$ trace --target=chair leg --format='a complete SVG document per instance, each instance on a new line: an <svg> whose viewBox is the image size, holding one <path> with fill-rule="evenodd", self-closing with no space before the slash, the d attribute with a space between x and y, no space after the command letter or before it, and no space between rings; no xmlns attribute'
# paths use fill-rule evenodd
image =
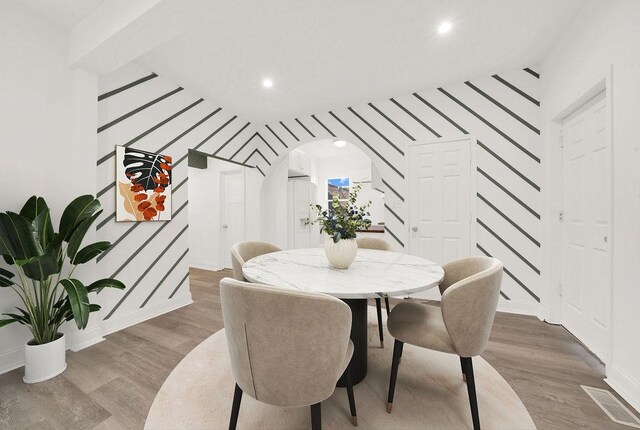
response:
<svg viewBox="0 0 640 430"><path fill-rule="evenodd" d="M462 357L460 357L461 368L462 370L463 381L466 382L467 380L465 370L465 365Z"/></svg>
<svg viewBox="0 0 640 430"><path fill-rule="evenodd" d="M480 430L480 424L477 401L475 384L472 361L472 358L461 358L463 363L464 368L467 381L467 386L470 405L472 417L473 426L474 430Z"/></svg>
<svg viewBox="0 0 640 430"><path fill-rule="evenodd" d="M381 301L380 297L375 299L376 303L376 307L378 323L378 328L381 348L384 348L383 327L382 319L381 306Z"/></svg>
<svg viewBox="0 0 640 430"><path fill-rule="evenodd" d="M234 394L231 414L229 426L229 430L235 430L236 428L239 412L243 391L236 383Z"/></svg>
<svg viewBox="0 0 640 430"><path fill-rule="evenodd" d="M311 414L312 430L321 430L322 427L321 422L321 403L317 403L310 406L311 412Z"/></svg>
<svg viewBox="0 0 640 430"><path fill-rule="evenodd" d="M400 358L402 351L404 343L396 339L394 343L394 346L392 363L390 379L388 395L387 412L391 414L393 401L398 370Z"/></svg>
<svg viewBox="0 0 640 430"><path fill-rule="evenodd" d="M352 422L353 426L358 426L357 414L356 409L351 373L351 365L349 365L345 371L346 387L348 398L351 416L352 416Z"/></svg>
<svg viewBox="0 0 640 430"><path fill-rule="evenodd" d="M390 307L389 300L388 296L385 296L385 303L387 315L388 317L390 313Z"/></svg>

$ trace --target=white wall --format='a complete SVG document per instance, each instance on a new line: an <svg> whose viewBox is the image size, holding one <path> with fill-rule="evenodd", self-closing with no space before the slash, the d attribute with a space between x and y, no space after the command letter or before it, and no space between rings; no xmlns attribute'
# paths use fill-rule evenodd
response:
<svg viewBox="0 0 640 430"><path fill-rule="evenodd" d="M71 70L67 65L67 46L65 34L40 19L31 12L22 9L20 2L0 2L0 51L3 57L0 84L0 147L5 160L0 171L0 180L3 185L0 191L0 211L19 211L25 201L34 194L44 197L50 206L55 227L63 210L72 199L82 194L95 194L95 146L97 77L82 70ZM21 366L23 362L23 344L31 338L27 329L15 323L0 329L0 373ZM100 335L93 330L100 318L92 314L91 325L84 333L78 334L71 324L65 324L64 331L69 334L67 347L78 348ZM12 290L5 288L0 290L0 312L14 312L19 300ZM95 264L89 263L76 272L79 279L89 282L95 281ZM100 303L102 299L93 297L92 301ZM89 232L86 241L92 240Z"/></svg>
<svg viewBox="0 0 640 430"><path fill-rule="evenodd" d="M640 118L640 2L633 0L591 1L577 16L542 64L543 125L549 131L552 119L612 68L613 134L613 236L611 241L613 254L612 353L612 360L607 369L607 381L636 408L640 409L640 338L637 331L640 326L640 289L638 285L640 277L640 144L638 138L638 122ZM551 160L559 160L556 142L548 141L547 157ZM547 218L553 220L558 209L555 201L550 200ZM557 228L553 223L548 225L550 237ZM548 190L554 185L550 175L547 185Z"/></svg>
<svg viewBox="0 0 640 430"><path fill-rule="evenodd" d="M275 166L263 180L260 195L260 204L262 217L261 222L261 234L262 240L272 243L284 249L288 248L288 230L287 226L288 212L287 188L288 176L288 164L285 157L284 161Z"/></svg>

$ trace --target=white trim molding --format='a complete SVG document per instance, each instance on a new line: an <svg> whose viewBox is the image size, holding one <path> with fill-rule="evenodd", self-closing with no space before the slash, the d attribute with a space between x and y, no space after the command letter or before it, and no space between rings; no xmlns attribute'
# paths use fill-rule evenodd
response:
<svg viewBox="0 0 640 430"><path fill-rule="evenodd" d="M640 383L614 364L607 367L607 376L604 380L607 384L631 405L636 411L640 411Z"/></svg>

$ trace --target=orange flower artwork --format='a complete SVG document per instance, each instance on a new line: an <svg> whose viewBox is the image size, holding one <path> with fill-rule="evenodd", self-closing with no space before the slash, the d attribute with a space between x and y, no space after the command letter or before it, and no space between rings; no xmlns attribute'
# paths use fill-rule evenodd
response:
<svg viewBox="0 0 640 430"><path fill-rule="evenodd" d="M116 146L116 159L117 167L116 176L117 188L116 221L165 221L171 219L172 175L172 160L171 156L149 152L127 147Z"/></svg>

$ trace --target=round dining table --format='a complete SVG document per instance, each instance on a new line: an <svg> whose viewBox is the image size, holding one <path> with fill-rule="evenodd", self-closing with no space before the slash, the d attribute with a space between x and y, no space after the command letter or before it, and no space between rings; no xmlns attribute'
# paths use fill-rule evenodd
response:
<svg viewBox="0 0 640 430"><path fill-rule="evenodd" d="M351 374L354 385L361 382L367 374L367 299L390 296L403 297L438 286L444 275L444 271L438 264L420 257L396 252L366 249L359 249L355 260L348 269L336 269L330 266L323 249L319 248L285 250L261 255L247 261L242 268L244 276L250 282L265 284L278 288L323 293L342 299L351 308L352 316L351 339L354 345L354 351L351 363ZM344 386L345 381L341 378L337 385Z"/></svg>

